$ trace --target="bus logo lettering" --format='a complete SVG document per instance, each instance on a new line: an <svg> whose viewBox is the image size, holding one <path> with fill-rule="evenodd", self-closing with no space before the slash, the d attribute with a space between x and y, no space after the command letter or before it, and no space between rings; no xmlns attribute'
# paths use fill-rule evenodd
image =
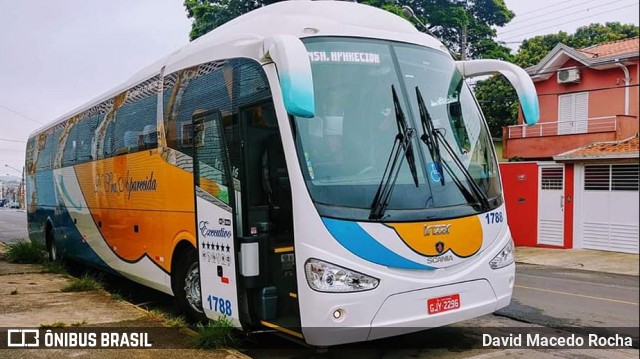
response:
<svg viewBox="0 0 640 359"><path fill-rule="evenodd" d="M446 235L450 234L451 224L444 224L440 225L425 225L424 228L424 236L435 235Z"/></svg>
<svg viewBox="0 0 640 359"><path fill-rule="evenodd" d="M207 221L201 221L199 224L199 228L201 235L205 238L209 237L230 238L231 236L231 231L227 230L226 228L214 229L209 228L206 226L210 223Z"/></svg>

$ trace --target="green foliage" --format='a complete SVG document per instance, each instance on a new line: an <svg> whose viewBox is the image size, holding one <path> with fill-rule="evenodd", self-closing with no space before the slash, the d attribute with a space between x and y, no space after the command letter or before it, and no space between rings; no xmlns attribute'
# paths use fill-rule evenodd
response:
<svg viewBox="0 0 640 359"><path fill-rule="evenodd" d="M503 0L479 0L471 2L463 1L456 2L447 0L429 0L427 1L400 1L401 5L408 5L413 8L417 16L429 23L434 28L433 33L453 52L459 54L463 28L466 26L467 41L466 57L470 59L475 58L489 58L486 53L491 52L493 58L506 59L509 53L509 49L495 42L496 30L492 26L504 26L516 15L507 8Z"/></svg>
<svg viewBox="0 0 640 359"><path fill-rule="evenodd" d="M233 0L185 0L184 5L187 11L188 18L193 19L190 35L190 39L193 40L203 35L221 25L243 14L263 6L278 2L278 0L257 0L253 1Z"/></svg>
<svg viewBox="0 0 640 359"><path fill-rule="evenodd" d="M492 138L502 138L502 127L512 125L516 123L518 111L518 105L516 92L509 82L502 76L495 76L486 80L477 82L474 89L476 97L482 109L489 126Z"/></svg>
<svg viewBox="0 0 640 359"><path fill-rule="evenodd" d="M84 273L80 278L73 278L69 284L61 289L62 292L76 292L97 291L103 289L102 283L96 279Z"/></svg>
<svg viewBox="0 0 640 359"><path fill-rule="evenodd" d="M515 63L522 67L528 67L537 64L550 51L558 44L562 43L572 48L579 49L603 43L639 36L639 27L632 24L621 24L618 22L609 22L604 25L596 23L578 28L575 33L570 35L562 31L556 34L551 34L533 37L524 41L514 59Z"/></svg>
<svg viewBox="0 0 640 359"><path fill-rule="evenodd" d="M5 257L8 262L26 264L36 264L43 263L45 259L45 248L43 244L36 242L32 242L29 240L21 239L14 243L8 244L5 253Z"/></svg>
<svg viewBox="0 0 640 359"><path fill-rule="evenodd" d="M40 328L43 329L44 329L63 328L67 326L67 324L63 322L59 321L55 321L57 322L50 323L46 323L40 324Z"/></svg>
<svg viewBox="0 0 640 359"><path fill-rule="evenodd" d="M206 349L231 347L235 345L237 341L235 334L235 329L230 319L222 317L216 320L210 321L206 324L198 324L195 330L197 334L193 339L195 348Z"/></svg>
<svg viewBox="0 0 640 359"><path fill-rule="evenodd" d="M45 273L53 273L66 275L68 274L67 270L65 266L61 261L57 260L55 261L46 261L42 263L44 270Z"/></svg>

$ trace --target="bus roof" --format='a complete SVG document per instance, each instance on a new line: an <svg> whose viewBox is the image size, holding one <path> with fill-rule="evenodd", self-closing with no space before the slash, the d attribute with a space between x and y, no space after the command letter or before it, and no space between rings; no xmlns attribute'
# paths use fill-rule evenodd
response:
<svg viewBox="0 0 640 359"><path fill-rule="evenodd" d="M254 10L224 24L137 72L124 83L38 129L31 133L29 137L55 126L68 118L111 98L141 82L159 74L164 69L164 74L169 74L179 70L206 62L235 57L247 57L263 63L270 61L264 58L263 40L277 34L288 34L301 38L323 36L339 36L377 38L423 45L448 53L443 44L434 38L419 31L408 21L387 11L374 7L353 2L325 0L318 1L306 0L280 2Z"/></svg>

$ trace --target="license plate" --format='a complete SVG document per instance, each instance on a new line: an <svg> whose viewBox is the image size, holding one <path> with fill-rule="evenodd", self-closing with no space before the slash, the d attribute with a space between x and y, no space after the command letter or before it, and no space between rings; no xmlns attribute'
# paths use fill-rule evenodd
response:
<svg viewBox="0 0 640 359"><path fill-rule="evenodd" d="M428 314L434 314L457 309L461 308L460 297L459 293L451 295L435 298L428 299L427 304Z"/></svg>

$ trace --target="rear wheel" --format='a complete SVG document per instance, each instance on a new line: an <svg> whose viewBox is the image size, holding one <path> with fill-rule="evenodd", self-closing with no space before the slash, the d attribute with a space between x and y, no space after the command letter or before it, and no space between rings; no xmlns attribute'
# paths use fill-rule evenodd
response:
<svg viewBox="0 0 640 359"><path fill-rule="evenodd" d="M198 268L197 255L195 249L190 248L183 252L177 264L177 281L174 293L179 310L187 315L191 319L198 322L206 320L202 307L199 266Z"/></svg>
<svg viewBox="0 0 640 359"><path fill-rule="evenodd" d="M46 232L46 240L48 256L49 261L54 261L58 260L57 246L53 232L50 226L48 226Z"/></svg>

